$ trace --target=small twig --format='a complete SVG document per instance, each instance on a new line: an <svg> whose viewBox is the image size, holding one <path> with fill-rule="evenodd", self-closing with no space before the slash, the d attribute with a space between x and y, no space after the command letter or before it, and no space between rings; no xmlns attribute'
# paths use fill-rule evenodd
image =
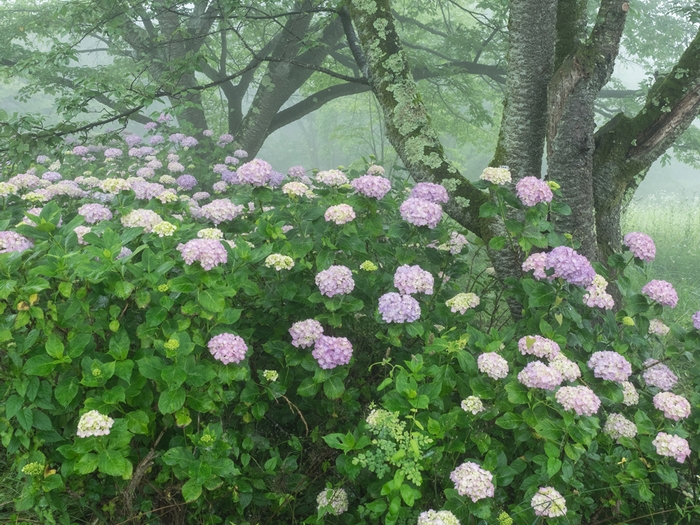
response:
<svg viewBox="0 0 700 525"><path fill-rule="evenodd" d="M304 417L299 408L293 403L285 396L281 394L280 398L281 397L287 402L290 407L290 411L291 409L293 413L296 409L296 411L300 417L304 424L306 429L306 433L305 436L309 436L309 428L307 422L306 422Z"/></svg>

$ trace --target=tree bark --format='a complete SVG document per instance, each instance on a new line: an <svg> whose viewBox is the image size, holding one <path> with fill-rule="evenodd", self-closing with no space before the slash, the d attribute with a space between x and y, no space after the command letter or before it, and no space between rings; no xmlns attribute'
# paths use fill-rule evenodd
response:
<svg viewBox="0 0 700 525"><path fill-rule="evenodd" d="M561 184L564 200L572 209L572 215L554 217L553 222L558 231L569 233L581 243L580 251L591 260L598 260L598 248L596 236L592 173L593 169L595 114L594 104L599 92L611 76L629 6L619 0L602 0L595 25L587 41L574 54L567 57L555 74L549 86L548 160L548 180L555 180Z"/></svg>

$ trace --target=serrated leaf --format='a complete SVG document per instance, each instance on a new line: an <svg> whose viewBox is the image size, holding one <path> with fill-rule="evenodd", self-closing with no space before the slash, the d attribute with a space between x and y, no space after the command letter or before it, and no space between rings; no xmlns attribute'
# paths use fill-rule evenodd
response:
<svg viewBox="0 0 700 525"><path fill-rule="evenodd" d="M177 390L161 392L158 402L158 407L160 412L164 414L174 413L184 405L186 394L184 388L178 388Z"/></svg>

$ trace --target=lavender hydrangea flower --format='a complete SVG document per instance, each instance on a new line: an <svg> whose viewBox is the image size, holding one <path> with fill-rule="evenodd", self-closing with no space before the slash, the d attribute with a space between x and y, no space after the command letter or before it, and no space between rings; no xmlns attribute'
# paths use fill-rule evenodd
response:
<svg viewBox="0 0 700 525"><path fill-rule="evenodd" d="M185 135L181 133L174 133L169 136L169 141L175 144L180 144L180 143L185 137Z"/></svg>
<svg viewBox="0 0 700 525"><path fill-rule="evenodd" d="M52 182L56 182L62 179L62 177L60 173L53 171L47 171L42 175L42 179L45 180Z"/></svg>
<svg viewBox="0 0 700 525"><path fill-rule="evenodd" d="M227 261L227 253L223 245L219 240L209 239L192 239L186 243L177 245L177 249L181 254L186 264L191 265L195 261L199 261L203 269L208 271L220 264L225 264Z"/></svg>
<svg viewBox="0 0 700 525"><path fill-rule="evenodd" d="M150 121L152 122L149 122L144 125L144 130L147 132L157 128L158 123Z"/></svg>
<svg viewBox="0 0 700 525"><path fill-rule="evenodd" d="M73 148L72 152L74 155L83 157L87 155L89 153L89 149L85 146L79 145Z"/></svg>
<svg viewBox="0 0 700 525"><path fill-rule="evenodd" d="M240 161L237 157L233 156L226 156L224 162L227 165L231 165L235 166L239 164L241 162Z"/></svg>
<svg viewBox="0 0 700 525"><path fill-rule="evenodd" d="M287 173L289 177L296 178L301 178L306 176L306 174L305 170L303 166L293 166L289 168Z"/></svg>
<svg viewBox="0 0 700 525"><path fill-rule="evenodd" d="M120 157L123 155L123 151L121 149L117 148L109 148L104 151L104 154L105 158L115 158Z"/></svg>
<svg viewBox="0 0 700 525"><path fill-rule="evenodd" d="M77 429L77 435L82 438L96 436L108 435L114 423L113 419L105 415L101 414L96 410L91 410L82 415L79 421Z"/></svg>
<svg viewBox="0 0 700 525"><path fill-rule="evenodd" d="M665 417L676 421L689 417L691 410L691 405L684 397L668 392L660 392L654 396L653 401L655 408L663 411Z"/></svg>
<svg viewBox="0 0 700 525"><path fill-rule="evenodd" d="M637 428L635 424L619 414L613 413L609 415L603 428L603 432L619 443L619 439L622 437L633 439L637 433Z"/></svg>
<svg viewBox="0 0 700 525"><path fill-rule="evenodd" d="M421 310L418 301L409 295L403 295L394 292L390 292L379 297L379 305L378 309L385 323L409 323L418 320L421 314Z"/></svg>
<svg viewBox="0 0 700 525"><path fill-rule="evenodd" d="M644 363L645 369L642 376L647 385L653 386L665 391L669 391L674 388L678 380L677 376L665 365L654 359L647 359Z"/></svg>
<svg viewBox="0 0 700 525"><path fill-rule="evenodd" d="M547 390L553 390L562 383L563 379L562 375L558 370L539 361L535 361L529 363L517 376L520 383L529 388L539 388Z"/></svg>
<svg viewBox="0 0 700 525"><path fill-rule="evenodd" d="M541 202L547 203L551 202L553 195L552 190L546 182L533 176L529 176L521 179L516 185L516 193L525 206L531 207Z"/></svg>
<svg viewBox="0 0 700 525"><path fill-rule="evenodd" d="M353 350L352 345L348 339L344 337L333 337L322 335L316 339L312 355L317 361L319 366L323 369L332 369L338 366L349 364Z"/></svg>
<svg viewBox="0 0 700 525"><path fill-rule="evenodd" d="M319 287L321 294L331 298L336 295L349 294L354 288L355 284L353 279L351 270L345 266L339 265L334 265L327 269L318 273L315 278L315 284Z"/></svg>
<svg viewBox="0 0 700 525"><path fill-rule="evenodd" d="M409 223L418 226L427 226L431 229L435 228L440 221L443 213L442 208L439 204L422 199L414 198L409 198L402 203L399 209L402 218Z"/></svg>
<svg viewBox="0 0 700 525"><path fill-rule="evenodd" d="M316 174L315 178L317 182L325 184L332 187L338 187L348 183L349 181L347 177L343 172L339 170L332 169L330 170L320 171Z"/></svg>
<svg viewBox="0 0 700 525"><path fill-rule="evenodd" d="M197 192L192 195L192 199L196 201L204 200L210 198L210 194L207 192Z"/></svg>
<svg viewBox="0 0 700 525"><path fill-rule="evenodd" d="M641 292L652 300L664 306L667 306L673 308L677 305L678 299L678 295L673 287L669 282L662 280L652 280L642 288Z"/></svg>
<svg viewBox="0 0 700 525"><path fill-rule="evenodd" d="M465 462L457 467L450 475L450 479L452 480L459 495L468 497L474 502L489 497L493 497L495 492L495 488L492 482L493 476L489 471L483 469L473 462Z"/></svg>
<svg viewBox="0 0 700 525"><path fill-rule="evenodd" d="M453 297L447 300L445 304L450 308L451 312L464 315L468 309L476 308L480 303L480 299L476 294L469 292L471 293L460 293Z"/></svg>
<svg viewBox="0 0 700 525"><path fill-rule="evenodd" d="M546 253L533 253L523 262L522 267L523 272L533 271L534 278L541 280L547 278L547 276L545 272L545 268L547 255Z"/></svg>
<svg viewBox="0 0 700 525"><path fill-rule="evenodd" d="M657 454L668 457L672 457L680 463L684 463L685 459L690 455L691 451L688 442L683 438L665 433L660 431L652 442L656 449Z"/></svg>
<svg viewBox="0 0 700 525"><path fill-rule="evenodd" d="M574 250L565 246L560 246L555 248L546 254L545 264L545 268L554 270L552 278L561 278L571 284L578 286L591 286L596 275L595 271L587 258L579 254Z"/></svg>
<svg viewBox="0 0 700 525"><path fill-rule="evenodd" d="M199 142L198 141L195 137L187 136L181 140L180 145L184 148L188 148L197 146Z"/></svg>
<svg viewBox="0 0 700 525"><path fill-rule="evenodd" d="M246 158L248 157L248 153L244 150L240 149L238 149L234 151L233 155L238 158Z"/></svg>
<svg viewBox="0 0 700 525"><path fill-rule="evenodd" d="M159 183L154 183L142 181L136 181L131 184L131 188L135 194L135 198L139 200L149 200L156 197L165 191L165 186Z"/></svg>
<svg viewBox="0 0 700 525"><path fill-rule="evenodd" d="M565 516L567 512L566 502L563 496L552 487L542 487L533 496L531 500L531 504L536 516L540 516L553 518Z"/></svg>
<svg viewBox="0 0 700 525"><path fill-rule="evenodd" d="M304 348L312 346L319 337L323 335L323 328L320 322L313 319L309 319L297 322L293 324L289 331L292 338L292 345L299 348Z"/></svg>
<svg viewBox="0 0 700 525"><path fill-rule="evenodd" d="M20 253L32 247L33 247L33 242L25 237L15 232L9 231L0 231L0 253L16 252Z"/></svg>
<svg viewBox="0 0 700 525"><path fill-rule="evenodd" d="M105 205L94 203L89 204L85 204L78 209L78 214L84 217L86 223L93 224L103 220L110 220L113 216L110 210Z"/></svg>
<svg viewBox="0 0 700 525"><path fill-rule="evenodd" d="M153 136L149 138L149 144L152 146L158 145L164 143L165 140L163 136L159 135L153 135Z"/></svg>
<svg viewBox="0 0 700 525"><path fill-rule="evenodd" d="M643 233L637 232L632 232L625 235L623 241L626 246L630 249L634 257L646 262L650 262L655 258L656 248L654 243L651 237Z"/></svg>
<svg viewBox="0 0 700 525"><path fill-rule="evenodd" d="M219 146L223 146L232 142L233 142L234 138L232 135L228 134L223 134L219 137L217 142Z"/></svg>
<svg viewBox="0 0 700 525"><path fill-rule="evenodd" d="M240 183L246 183L255 186L263 186L269 182L273 172L271 165L265 161L260 159L253 159L253 160L245 163L240 166L236 172Z"/></svg>
<svg viewBox="0 0 700 525"><path fill-rule="evenodd" d="M560 347L556 342L538 335L522 337L518 342L518 348L522 355L533 355L540 358L552 359L560 353Z"/></svg>
<svg viewBox="0 0 700 525"><path fill-rule="evenodd" d="M700 330L700 311L699 311L694 314L693 313L692 319L693 325L696 330Z"/></svg>
<svg viewBox="0 0 700 525"><path fill-rule="evenodd" d="M194 176L187 174L177 177L177 183L179 187L183 189L188 191L193 189L197 185L198 181Z"/></svg>
<svg viewBox="0 0 700 525"><path fill-rule="evenodd" d="M138 144L140 144L142 140L140 136L132 134L125 137L125 141L130 148L132 148Z"/></svg>
<svg viewBox="0 0 700 525"><path fill-rule="evenodd" d="M422 182L415 185L412 190L410 196L412 198L422 199L431 202L438 204L448 203L449 197L447 190L442 185L431 183Z"/></svg>
<svg viewBox="0 0 700 525"><path fill-rule="evenodd" d="M563 387L558 390L555 395L556 400L567 410L572 411L579 415L591 416L597 412L600 407L601 401L591 389L585 386L578 386L574 387Z"/></svg>
<svg viewBox="0 0 700 525"><path fill-rule="evenodd" d="M325 212L324 217L327 222L333 222L338 225L345 224L355 219L356 215L353 208L349 205L345 203L329 207Z"/></svg>
<svg viewBox="0 0 700 525"><path fill-rule="evenodd" d="M364 175L351 181L351 185L358 193L367 197L374 198L380 200L391 190L391 181L381 176Z"/></svg>
<svg viewBox="0 0 700 525"><path fill-rule="evenodd" d="M154 177L155 175L155 171L153 168L147 167L142 167L137 170L136 175L145 179L149 179Z"/></svg>
<svg viewBox="0 0 700 525"><path fill-rule="evenodd" d="M477 359L477 364L479 371L496 380L505 378L509 372L509 368L507 360L495 352L487 352L479 355Z"/></svg>
<svg viewBox="0 0 700 525"><path fill-rule="evenodd" d="M417 265L410 266L408 265L403 265L396 269L394 276L394 286L398 289L400 293L405 295L419 293L424 293L428 295L433 294L434 279L430 272L424 271Z"/></svg>
<svg viewBox="0 0 700 525"><path fill-rule="evenodd" d="M212 356L226 365L230 363L240 363L245 357L248 347L244 341L240 336L229 333L222 333L210 339L207 345Z"/></svg>
<svg viewBox="0 0 700 525"><path fill-rule="evenodd" d="M158 122L163 123L172 121L172 116L169 114L165 113L161 113L158 117L157 120Z"/></svg>
<svg viewBox="0 0 700 525"><path fill-rule="evenodd" d="M319 510L322 508L327 508L330 514L337 516L341 515L348 510L348 496L346 491L341 488L336 489L326 489L317 495L317 502Z"/></svg>
<svg viewBox="0 0 700 525"><path fill-rule="evenodd" d="M203 217L217 225L225 221L230 221L242 213L244 209L243 206L234 204L228 199L217 199L201 207L201 212Z"/></svg>
<svg viewBox="0 0 700 525"><path fill-rule="evenodd" d="M620 354L614 351L600 351L592 354L587 364L588 367L593 370L595 377L620 383L626 381L632 373L632 368L630 363Z"/></svg>

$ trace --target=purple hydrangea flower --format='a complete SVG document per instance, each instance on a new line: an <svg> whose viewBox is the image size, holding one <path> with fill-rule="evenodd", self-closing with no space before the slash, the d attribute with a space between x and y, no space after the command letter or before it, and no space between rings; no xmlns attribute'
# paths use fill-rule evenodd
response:
<svg viewBox="0 0 700 525"><path fill-rule="evenodd" d="M654 359L648 359L644 361L645 370L642 377L648 385L653 386L665 391L668 391L674 388L678 380L677 376L672 372L670 368Z"/></svg>
<svg viewBox="0 0 700 525"><path fill-rule="evenodd" d="M185 137L185 135L181 133L174 133L169 136L169 141L175 144L180 144L180 143Z"/></svg>
<svg viewBox="0 0 700 525"><path fill-rule="evenodd" d="M431 273L423 270L417 265L410 266L408 265L403 265L396 269L394 276L394 286L398 289L401 294L407 294L424 293L429 295L433 294L434 279Z"/></svg>
<svg viewBox="0 0 700 525"><path fill-rule="evenodd" d="M248 348L243 339L239 336L229 333L223 333L210 339L207 345L213 357L224 364L235 363L240 363L245 358Z"/></svg>
<svg viewBox="0 0 700 525"><path fill-rule="evenodd" d="M210 198L210 194L207 192L197 192L192 195L192 199L196 201L204 200Z"/></svg>
<svg viewBox="0 0 700 525"><path fill-rule="evenodd" d="M643 233L637 232L632 232L625 235L623 242L629 248L633 255L633 256L646 262L650 262L655 258L656 248L654 243L651 237Z"/></svg>
<svg viewBox="0 0 700 525"><path fill-rule="evenodd" d="M251 184L254 186L262 186L266 184L270 181L273 172L271 165L265 161L260 159L254 159L243 164L238 168L237 172L240 183L246 183Z"/></svg>
<svg viewBox="0 0 700 525"><path fill-rule="evenodd" d="M427 226L431 229L435 228L442 218L442 207L438 204L423 199L413 198L409 198L402 203L400 207L400 213L403 219L409 223L418 226Z"/></svg>
<svg viewBox="0 0 700 525"><path fill-rule="evenodd" d="M157 123L155 122L149 122L144 125L144 130L147 132L152 130L156 128L157 127Z"/></svg>
<svg viewBox="0 0 700 525"><path fill-rule="evenodd" d="M563 387L558 390L555 395L556 400L567 410L573 410L577 414L591 416L597 412L600 407L601 401L591 389L585 386L578 386L574 387Z"/></svg>
<svg viewBox="0 0 700 525"><path fill-rule="evenodd" d="M159 183L153 183L142 181L136 181L131 184L131 188L135 195L135 198L141 200L149 200L156 197L165 191L165 187Z"/></svg>
<svg viewBox="0 0 700 525"><path fill-rule="evenodd" d="M105 205L94 203L89 204L85 204L78 209L78 214L84 217L86 223L93 224L103 220L110 220L113 216L110 210Z"/></svg>
<svg viewBox="0 0 700 525"><path fill-rule="evenodd" d="M306 176L306 174L305 170L303 166L294 166L289 168L287 173L290 177L295 178L301 178Z"/></svg>
<svg viewBox="0 0 700 525"><path fill-rule="evenodd" d="M338 366L349 364L353 350L352 345L348 339L344 337L332 337L322 335L316 339L312 355L317 361L319 366L324 369L332 369Z"/></svg>
<svg viewBox="0 0 700 525"><path fill-rule="evenodd" d="M323 335L323 328L320 322L313 319L309 319L297 322L293 324L289 331L292 338L292 345L296 347L306 348L312 346L319 337Z"/></svg>
<svg viewBox="0 0 700 525"><path fill-rule="evenodd" d="M379 304L378 309L385 323L409 323L418 320L421 314L421 310L418 301L409 295L403 295L394 292L390 292L379 297Z"/></svg>
<svg viewBox="0 0 700 525"><path fill-rule="evenodd" d="M558 370L539 361L535 361L529 363L517 376L520 383L529 388L540 388L548 390L553 390L562 383L563 379L562 375Z"/></svg>
<svg viewBox="0 0 700 525"><path fill-rule="evenodd" d="M652 280L643 287L641 291L652 300L664 306L667 306L673 308L677 305L678 300L678 296L674 288L669 282L662 280Z"/></svg>
<svg viewBox="0 0 700 525"><path fill-rule="evenodd" d="M9 231L0 231L0 253L16 252L20 253L32 247L33 246L33 242L25 237L15 232Z"/></svg>
<svg viewBox="0 0 700 525"><path fill-rule="evenodd" d="M359 194L376 199L382 199L391 189L391 181L381 176L364 175L351 181L352 186Z"/></svg>
<svg viewBox="0 0 700 525"><path fill-rule="evenodd" d="M244 208L243 206L234 204L228 199L218 199L201 207L201 212L203 217L217 225L222 222L232 220L243 212Z"/></svg>
<svg viewBox="0 0 700 525"><path fill-rule="evenodd" d="M699 311L694 314L693 313L692 319L693 325L696 330L700 330L700 311Z"/></svg>
<svg viewBox="0 0 700 525"><path fill-rule="evenodd" d="M152 147L153 146L160 144L162 144L165 140L163 136L159 135L155 135L151 137L150 136L149 143Z"/></svg>
<svg viewBox="0 0 700 525"><path fill-rule="evenodd" d="M183 138L179 144L183 147L193 147L197 146L199 142L198 141L195 137L188 136L188 137Z"/></svg>
<svg viewBox="0 0 700 525"><path fill-rule="evenodd" d="M227 253L224 247L220 241L212 239L192 239L186 243L177 245L177 249L181 254L186 264L190 265L195 261L199 261L203 269L208 271L220 264L225 264L227 261Z"/></svg>
<svg viewBox="0 0 700 525"><path fill-rule="evenodd" d="M593 353L586 366L593 370L595 377L620 383L627 381L632 372L631 364L620 354L614 351L601 351Z"/></svg>
<svg viewBox="0 0 700 525"><path fill-rule="evenodd" d="M542 180L532 176L528 176L521 179L516 185L516 194L526 206L533 206L541 202L550 203L553 197L553 194L548 184Z"/></svg>
<svg viewBox="0 0 700 525"><path fill-rule="evenodd" d="M157 119L158 122L163 123L172 121L172 116L169 114L165 113L161 113Z"/></svg>
<svg viewBox="0 0 700 525"><path fill-rule="evenodd" d="M115 158L120 157L123 155L123 151L121 149L115 148L109 148L104 151L104 154L105 158Z"/></svg>
<svg viewBox="0 0 700 525"><path fill-rule="evenodd" d="M319 288L322 295L329 297L337 295L350 293L354 288L355 284L353 279L351 270L345 266L339 265L334 265L327 269L318 273L315 278L315 282Z"/></svg>
<svg viewBox="0 0 700 525"><path fill-rule="evenodd" d="M197 184L197 180L194 176L187 174L177 177L177 183L179 187L185 190L190 190L194 188Z"/></svg>
<svg viewBox="0 0 700 525"><path fill-rule="evenodd" d="M223 146L232 142L233 142L234 138L232 135L228 134L221 134L218 140L218 144L219 146Z"/></svg>
<svg viewBox="0 0 700 525"><path fill-rule="evenodd" d="M72 151L75 155L83 157L87 155L89 153L89 149L85 146L79 145L80 146L75 146Z"/></svg>
<svg viewBox="0 0 700 525"><path fill-rule="evenodd" d="M574 250L565 246L559 246L550 251L546 256L545 269L554 269L553 278L560 277L571 284L579 286L591 286L596 275L595 271L587 258L579 254Z"/></svg>
<svg viewBox="0 0 700 525"><path fill-rule="evenodd" d="M52 182L56 182L61 180L62 178L61 174L57 172L53 171L47 171L42 175L42 179L45 180Z"/></svg>
<svg viewBox="0 0 700 525"><path fill-rule="evenodd" d="M421 199L438 204L448 203L449 197L447 190L442 186L438 184L422 182L415 185L411 191L410 198L414 198Z"/></svg>
<svg viewBox="0 0 700 525"><path fill-rule="evenodd" d="M131 135L125 136L125 141L130 148L132 148L138 144L141 143L141 137L137 135Z"/></svg>

